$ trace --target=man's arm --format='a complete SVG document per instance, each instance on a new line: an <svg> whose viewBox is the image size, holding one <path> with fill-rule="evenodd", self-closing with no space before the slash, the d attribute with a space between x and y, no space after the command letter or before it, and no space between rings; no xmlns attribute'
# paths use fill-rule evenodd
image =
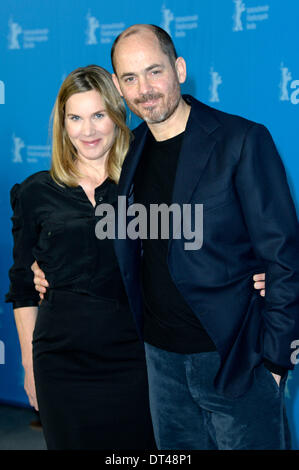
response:
<svg viewBox="0 0 299 470"><path fill-rule="evenodd" d="M279 374L279 370L292 369L290 345L298 333L299 323L299 226L294 204L290 192L283 164L270 134L264 126L254 124L249 129L242 145L242 151L236 173L236 185L249 235L256 254L266 267L266 285L265 308L262 313L264 325L263 346L263 352L265 363L272 364L270 371Z"/></svg>
<svg viewBox="0 0 299 470"><path fill-rule="evenodd" d="M31 268L34 274L34 276L33 280L35 285L35 289L39 292L40 298L43 299L44 298L44 294L49 286L44 273L40 268L36 261L32 264ZM260 296L265 296L265 273L259 273L261 274L256 274L253 276L254 286L255 289L260 291Z"/></svg>

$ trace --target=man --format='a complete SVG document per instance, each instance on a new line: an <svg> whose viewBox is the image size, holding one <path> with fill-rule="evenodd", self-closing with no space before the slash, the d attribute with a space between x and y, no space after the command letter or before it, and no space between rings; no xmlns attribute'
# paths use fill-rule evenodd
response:
<svg viewBox="0 0 299 470"><path fill-rule="evenodd" d="M299 269L298 222L281 161L269 133L263 126L207 107L190 96L181 97L180 84L186 80L186 65L183 57L178 57L171 40L165 31L151 25L134 25L123 32L116 40L111 51L115 84L131 110L145 121L135 131L135 138L124 164L119 185L119 193L150 209L152 204L203 205L203 246L196 250L185 250L186 236L143 240L142 277L144 327L139 293L140 287L139 246L128 239L115 241L115 249L138 329L144 336L149 379L151 412L158 449L288 449L290 445L283 398L283 392L288 369L292 369L290 345L298 333ZM251 284L252 274L265 269L267 278L267 295L265 300L255 292ZM40 279L36 270L35 284L43 284Z"/></svg>

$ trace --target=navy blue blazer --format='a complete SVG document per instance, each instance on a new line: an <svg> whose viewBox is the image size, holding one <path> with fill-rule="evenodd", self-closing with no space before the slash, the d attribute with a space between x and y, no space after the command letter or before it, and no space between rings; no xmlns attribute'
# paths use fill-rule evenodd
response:
<svg viewBox="0 0 299 470"><path fill-rule="evenodd" d="M292 369L290 344L299 337L299 225L283 165L268 130L263 126L248 120L213 109L187 95L183 98L192 106L179 158L173 193L172 202L179 204L203 204L203 244L200 249L186 251L184 247L185 239L169 239L168 266L174 283L214 342L221 357L221 365L215 380L215 387L221 392L230 396L239 396L248 389L254 377L254 369L265 359L286 369ZM140 241L115 239L115 249L138 330L142 337L142 308L140 278ZM134 174L139 161L148 131L147 125L143 123L134 131L135 137L124 163L119 185L119 195L129 198L133 190ZM262 298L253 287L252 274L266 271L266 297Z"/></svg>

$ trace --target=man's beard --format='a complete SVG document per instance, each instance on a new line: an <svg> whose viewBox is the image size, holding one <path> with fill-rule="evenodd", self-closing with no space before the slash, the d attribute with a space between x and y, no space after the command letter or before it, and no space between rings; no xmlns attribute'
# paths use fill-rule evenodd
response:
<svg viewBox="0 0 299 470"><path fill-rule="evenodd" d="M167 103L162 109L157 106L149 107L145 109L144 113L139 111L138 105L154 99L164 98L164 95L160 93L149 93L141 95L139 98L134 100L133 104L132 111L149 124L155 124L163 122L167 120L176 110L179 104L181 97L179 84L176 84L175 90L171 93Z"/></svg>

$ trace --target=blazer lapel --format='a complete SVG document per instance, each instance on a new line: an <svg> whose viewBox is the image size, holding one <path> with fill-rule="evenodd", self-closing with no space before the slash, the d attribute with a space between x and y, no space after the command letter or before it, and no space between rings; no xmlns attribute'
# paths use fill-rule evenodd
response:
<svg viewBox="0 0 299 470"><path fill-rule="evenodd" d="M207 113L205 108L201 109L201 103L190 98L191 110L184 137L178 163L175 180L172 198L172 202L180 204L187 203L191 200L193 192L200 179L204 169L210 157L216 141L211 134L220 124ZM187 102L189 97L185 97Z"/></svg>
<svg viewBox="0 0 299 470"><path fill-rule="evenodd" d="M147 125L143 122L134 132L134 139L131 144L129 151L124 161L118 186L118 195L129 195L135 173L138 164L145 144L148 131Z"/></svg>

